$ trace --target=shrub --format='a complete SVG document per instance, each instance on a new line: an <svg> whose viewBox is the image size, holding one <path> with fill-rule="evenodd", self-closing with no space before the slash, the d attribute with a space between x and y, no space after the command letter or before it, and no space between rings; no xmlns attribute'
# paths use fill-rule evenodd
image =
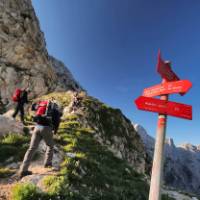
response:
<svg viewBox="0 0 200 200"><path fill-rule="evenodd" d="M13 170L11 170L7 168L0 168L0 178L5 178L15 173L15 171Z"/></svg>
<svg viewBox="0 0 200 200"><path fill-rule="evenodd" d="M25 143L29 141L29 140L26 136L15 134L14 133L12 134L7 135L2 139L1 143L4 144L14 145L18 146Z"/></svg>
<svg viewBox="0 0 200 200"><path fill-rule="evenodd" d="M47 191L47 193L51 196L61 195L64 196L66 191L67 191L68 184L67 183L64 177L65 176L48 176L43 179L43 183Z"/></svg>
<svg viewBox="0 0 200 200"><path fill-rule="evenodd" d="M11 199L14 200L37 200L42 199L42 194L34 184L28 183L22 183L20 184L21 183L17 184L13 187L11 193L12 191L12 194Z"/></svg>
<svg viewBox="0 0 200 200"><path fill-rule="evenodd" d="M28 146L28 145L30 138L26 136L16 134L12 133L14 134L9 134L1 138L0 139L0 163L2 163L4 162L11 157L13 157L13 160L11 161L18 161L22 159Z"/></svg>

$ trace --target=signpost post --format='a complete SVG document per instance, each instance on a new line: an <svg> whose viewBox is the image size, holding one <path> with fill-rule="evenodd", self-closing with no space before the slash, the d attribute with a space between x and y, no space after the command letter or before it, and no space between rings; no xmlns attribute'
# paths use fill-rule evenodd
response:
<svg viewBox="0 0 200 200"><path fill-rule="evenodd" d="M155 145L153 162L151 178L150 191L149 196L149 200L160 200L161 198L161 189L163 173L164 154L164 146L166 131L167 119L167 115L165 114L159 114L158 117L158 121L156 134L156 138ZM168 95L163 95L159 98L162 100L168 101Z"/></svg>
<svg viewBox="0 0 200 200"><path fill-rule="evenodd" d="M161 190L163 174L164 152L164 147L166 131L167 121L167 115L178 117L191 120L192 118L192 106L174 102L168 101L169 94L176 93L185 94L192 86L191 82L186 80L179 80L178 76L173 72L169 63L162 60L161 58L160 51L159 52L158 57L157 72L161 75L162 79L162 83L149 88L144 89L143 96L141 96L134 101L138 109L153 112L158 112L158 123L156 135L156 139L154 153L153 164L152 169L150 189L149 196L149 200L161 200ZM155 96L160 96L160 99L150 98Z"/></svg>

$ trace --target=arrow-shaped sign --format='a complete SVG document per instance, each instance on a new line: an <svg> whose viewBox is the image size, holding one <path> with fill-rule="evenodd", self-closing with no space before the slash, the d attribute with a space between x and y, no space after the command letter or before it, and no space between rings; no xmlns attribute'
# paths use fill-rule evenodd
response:
<svg viewBox="0 0 200 200"><path fill-rule="evenodd" d="M172 70L170 64L165 62L162 60L160 51L159 50L158 56L157 71L161 76L163 78L168 81L175 81L179 80L179 78Z"/></svg>
<svg viewBox="0 0 200 200"><path fill-rule="evenodd" d="M145 88L143 92L143 96L150 97L152 97L167 94L177 93L181 93L185 94L192 86L192 83L190 81L186 80L181 80L179 81L167 82L160 84L147 88Z"/></svg>
<svg viewBox="0 0 200 200"><path fill-rule="evenodd" d="M147 97L141 96L135 100L135 103L138 109L147 111L154 112L162 114L170 115L176 117L192 120L192 106L174 102Z"/></svg>

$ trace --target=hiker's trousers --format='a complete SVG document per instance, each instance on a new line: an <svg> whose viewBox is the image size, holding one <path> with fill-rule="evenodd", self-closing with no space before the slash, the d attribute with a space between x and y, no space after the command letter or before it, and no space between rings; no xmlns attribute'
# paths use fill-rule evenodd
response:
<svg viewBox="0 0 200 200"><path fill-rule="evenodd" d="M52 164L53 152L53 145L54 147L53 139L53 135L52 128L49 126L36 125L36 126L32 134L31 140L29 148L26 153L24 157L24 159L20 169L21 172L27 171L34 154L39 145L39 144L42 139L44 140L47 147L46 150L44 162L44 165L50 165Z"/></svg>
<svg viewBox="0 0 200 200"><path fill-rule="evenodd" d="M15 110L12 116L13 116L14 119L17 115L19 111L20 113L21 122L24 122L24 103L18 102L15 108Z"/></svg>

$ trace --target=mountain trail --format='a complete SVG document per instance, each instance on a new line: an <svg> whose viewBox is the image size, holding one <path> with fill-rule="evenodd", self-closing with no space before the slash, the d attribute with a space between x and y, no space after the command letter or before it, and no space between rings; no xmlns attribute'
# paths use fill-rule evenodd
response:
<svg viewBox="0 0 200 200"><path fill-rule="evenodd" d="M0 181L0 200L12 200L11 197L11 191L13 186L17 183L27 182L25 181L28 180L34 177L41 177L49 175L56 175L58 171L53 168L45 168L39 165L34 165L29 168L29 170L34 174L27 176L26 176L21 179L19 179L17 175L17 170L15 174L9 177L5 178L1 178Z"/></svg>

